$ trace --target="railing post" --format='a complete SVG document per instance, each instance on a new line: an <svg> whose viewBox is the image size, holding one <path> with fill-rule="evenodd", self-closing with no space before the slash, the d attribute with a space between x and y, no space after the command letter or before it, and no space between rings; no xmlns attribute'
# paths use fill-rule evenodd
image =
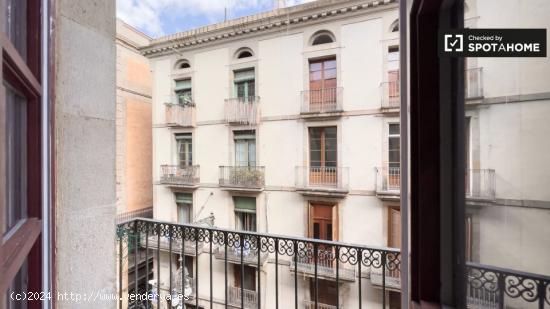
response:
<svg viewBox="0 0 550 309"><path fill-rule="evenodd" d="M538 283L538 293L537 293L539 297L538 301L539 301L538 305L539 309L544 309L545 297L546 299L545 290L545 284L543 280L539 280Z"/></svg>
<svg viewBox="0 0 550 309"><path fill-rule="evenodd" d="M294 285L295 305L295 309L298 309L298 294L297 290L298 278L298 246L296 241L293 241L294 249L294 264L295 268L294 277Z"/></svg>
<svg viewBox="0 0 550 309"><path fill-rule="evenodd" d="M119 227L119 240L118 238L119 244L119 271L119 309L122 309L122 288L123 290L122 283L122 268L123 262L122 264L123 254L123 232L120 230L123 229Z"/></svg>
<svg viewBox="0 0 550 309"><path fill-rule="evenodd" d="M498 279L497 283L498 287L498 307L499 309L503 309L504 307L505 284L505 274L501 273L500 274L496 273Z"/></svg>
<svg viewBox="0 0 550 309"><path fill-rule="evenodd" d="M146 295L149 295L149 289L148 291L149 285L149 255L148 257L149 250L148 246L149 228L149 223L144 222L145 228L145 250L146 270ZM149 309L150 302L147 298L146 303L146 309Z"/></svg>
<svg viewBox="0 0 550 309"><path fill-rule="evenodd" d="M275 308L278 309L279 307L278 279L278 271L279 265L278 261L279 241L278 239L273 240L275 241Z"/></svg>
<svg viewBox="0 0 550 309"><path fill-rule="evenodd" d="M227 309L228 307L228 276L227 257L228 235L228 232L224 232L224 271L225 291L225 308Z"/></svg>
<svg viewBox="0 0 550 309"><path fill-rule="evenodd" d="M387 253L388 252L384 251L382 253L382 298L383 308L385 309L386 307L386 267Z"/></svg>
<svg viewBox="0 0 550 309"><path fill-rule="evenodd" d="M358 256L357 260L358 266L358 286L359 304L359 309L363 308L362 307L362 268L362 249L358 249L357 252Z"/></svg>
<svg viewBox="0 0 550 309"><path fill-rule="evenodd" d="M159 222L157 225L157 289L156 293L157 301L157 308L160 308L160 287L161 283L160 278L160 249L161 239L160 241L161 235L161 225Z"/></svg>
<svg viewBox="0 0 550 309"><path fill-rule="evenodd" d="M212 249L213 243L213 234L212 230L208 230L209 232L209 259L210 279L210 309L213 309L213 247ZM198 252L196 258L198 259ZM195 249L198 250L198 249L199 248Z"/></svg>

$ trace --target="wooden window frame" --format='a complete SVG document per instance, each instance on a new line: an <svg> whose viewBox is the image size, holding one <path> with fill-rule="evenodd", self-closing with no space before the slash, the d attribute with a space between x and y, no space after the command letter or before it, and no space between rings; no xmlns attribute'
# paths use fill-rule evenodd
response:
<svg viewBox="0 0 550 309"><path fill-rule="evenodd" d="M0 70L2 77L0 88L0 125L5 126L5 82L23 95L27 101L27 176L27 217L2 236L0 263L0 298L4 295L16 275L25 261L28 261L28 292L41 292L42 282L42 253L41 249L42 209L41 148L41 98L42 94L41 73L41 0L28 0L27 4L26 25L26 60L17 50L2 28L0 32L0 48L2 63ZM5 142L2 135L0 142L0 176L5 174ZM4 231L4 216L7 205L3 199L0 203L0 228ZM0 179L0 195L5 197L5 179L3 175ZM41 302L34 300L27 303L29 308L40 308ZM5 9L4 1L0 1L0 8ZM4 17L3 9L0 13ZM0 299L1 304L5 301Z"/></svg>

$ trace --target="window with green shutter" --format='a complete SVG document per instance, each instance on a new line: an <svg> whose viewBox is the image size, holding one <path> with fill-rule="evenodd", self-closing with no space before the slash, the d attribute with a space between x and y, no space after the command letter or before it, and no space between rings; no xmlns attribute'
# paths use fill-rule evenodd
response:
<svg viewBox="0 0 550 309"><path fill-rule="evenodd" d="M193 165L192 150L192 133L181 133L175 135L177 143L178 159L178 164L180 168L182 168Z"/></svg>
<svg viewBox="0 0 550 309"><path fill-rule="evenodd" d="M178 223L184 224L187 223L191 223L192 221L192 194L188 193L176 193L176 202L178 213Z"/></svg>
<svg viewBox="0 0 550 309"><path fill-rule="evenodd" d="M255 96L255 72L254 68L250 69L242 70L238 71L234 71L234 91L236 96L244 101L254 101L250 98Z"/></svg>
<svg viewBox="0 0 550 309"><path fill-rule="evenodd" d="M175 83L175 95L176 93L177 104L185 106L191 105L193 104L192 99L192 88L191 79L186 79L182 80L176 80Z"/></svg>
<svg viewBox="0 0 550 309"><path fill-rule="evenodd" d="M236 220L235 225L237 230L248 231L256 231L256 199L252 197L233 197L235 209L235 216Z"/></svg>

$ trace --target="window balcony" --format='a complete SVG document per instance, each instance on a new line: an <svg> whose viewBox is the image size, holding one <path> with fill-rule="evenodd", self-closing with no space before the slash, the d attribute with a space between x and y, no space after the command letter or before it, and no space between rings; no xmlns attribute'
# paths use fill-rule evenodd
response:
<svg viewBox="0 0 550 309"><path fill-rule="evenodd" d="M257 292L252 290L242 289L240 287L228 286L228 304L237 308L254 309L258 307L257 302Z"/></svg>
<svg viewBox="0 0 550 309"><path fill-rule="evenodd" d="M262 191L265 185L265 167L261 166L220 166L220 170L219 185L227 190L242 191L249 191L253 192L258 191Z"/></svg>
<svg viewBox="0 0 550 309"><path fill-rule="evenodd" d="M180 128L189 127L196 127L196 108L194 103L189 103L185 105L179 104L169 103L165 103L165 118L166 126L171 127L182 127Z"/></svg>
<svg viewBox="0 0 550 309"><path fill-rule="evenodd" d="M315 301L308 300L304 300L304 305L305 309L342 309L343 307L344 306L340 306L338 307L333 305L329 305L317 302L317 308L315 305Z"/></svg>
<svg viewBox="0 0 550 309"><path fill-rule="evenodd" d="M301 251L298 255L297 261L291 261L290 266L290 272L297 272L302 275L309 277L335 281L334 280L351 282L356 281L356 275L355 268L341 263L337 266L336 256L335 252L328 250L323 250L319 249L317 253L317 259L315 256L313 247L311 247Z"/></svg>
<svg viewBox="0 0 550 309"><path fill-rule="evenodd" d="M327 117L340 116L343 109L342 101L343 93L343 87L336 87L334 88L329 88L310 90L305 90L301 92L302 101L301 112L302 116L307 118L312 117Z"/></svg>
<svg viewBox="0 0 550 309"><path fill-rule="evenodd" d="M492 169L470 169L466 171L465 180L465 188L466 198L470 200L489 201L495 201L495 171ZM399 199L400 189L400 167L382 167L380 168L376 168L376 192L378 197L382 199Z"/></svg>
<svg viewBox="0 0 550 309"><path fill-rule="evenodd" d="M400 189L400 167L390 167L387 166L383 167L376 167L376 195L382 199L399 199Z"/></svg>
<svg viewBox="0 0 550 309"><path fill-rule="evenodd" d="M200 180L200 166L185 166L181 167L177 165L161 165L161 173L160 184L166 185L171 187L180 188L195 188L199 186Z"/></svg>
<svg viewBox="0 0 550 309"><path fill-rule="evenodd" d="M146 236L145 234L141 234L139 240L141 247L151 249L159 249L160 251L169 252L180 254L182 253L182 243L181 239L174 239L170 242L170 237L166 236ZM186 239L184 246L184 251L185 255L190 256L196 256L201 254L203 250L204 243L202 242L195 243L194 241L187 241ZM159 239L160 241L160 248L159 245Z"/></svg>
<svg viewBox="0 0 550 309"><path fill-rule="evenodd" d="M400 98L399 81L389 81L381 83L380 87L382 95L381 106L382 110L394 110L400 108Z"/></svg>
<svg viewBox="0 0 550 309"><path fill-rule="evenodd" d="M243 125L256 125L260 123L260 97L256 96L249 96L251 97L234 98L230 98L225 100L225 118L226 122L230 124Z"/></svg>
<svg viewBox="0 0 550 309"><path fill-rule="evenodd" d="M300 166L296 168L296 190L305 195L321 196L344 197L349 191L349 168L345 167L322 167Z"/></svg>
<svg viewBox="0 0 550 309"><path fill-rule="evenodd" d="M465 72L464 85L465 83L465 99L468 100L482 99L484 95L483 93L482 74L482 68L472 68L470 69L466 69Z"/></svg>
<svg viewBox="0 0 550 309"><path fill-rule="evenodd" d="M490 201L494 201L496 197L495 196L495 169L470 169L466 171L465 184L466 198L471 200Z"/></svg>

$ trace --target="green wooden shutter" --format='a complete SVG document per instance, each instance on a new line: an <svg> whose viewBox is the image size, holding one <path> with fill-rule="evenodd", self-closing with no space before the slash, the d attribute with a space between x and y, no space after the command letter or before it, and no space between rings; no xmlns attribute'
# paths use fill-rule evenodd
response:
<svg viewBox="0 0 550 309"><path fill-rule="evenodd" d="M187 80L179 80L175 81L176 85L175 84L175 89L176 91L180 90L184 90L191 89L191 80L189 79L185 79Z"/></svg>
<svg viewBox="0 0 550 309"><path fill-rule="evenodd" d="M179 203L192 204L192 194L188 193L176 193L176 203Z"/></svg>
<svg viewBox="0 0 550 309"><path fill-rule="evenodd" d="M256 199L252 197L233 197L234 201L235 209L236 212L244 212L255 213L256 211Z"/></svg>

